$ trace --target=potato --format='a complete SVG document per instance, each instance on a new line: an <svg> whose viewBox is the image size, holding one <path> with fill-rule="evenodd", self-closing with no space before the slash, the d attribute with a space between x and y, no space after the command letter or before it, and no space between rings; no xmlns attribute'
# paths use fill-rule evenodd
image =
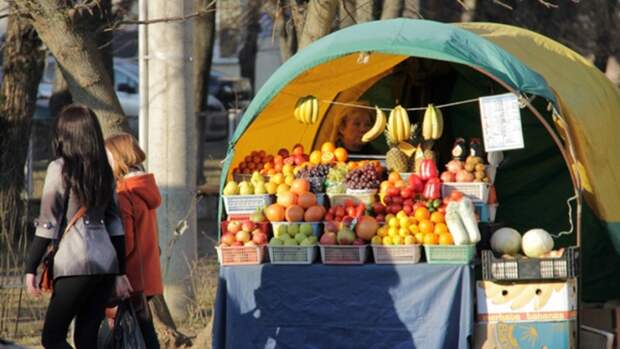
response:
<svg viewBox="0 0 620 349"><path fill-rule="evenodd" d="M476 179L477 179L481 180L485 178L486 176L485 172L476 171L474 174L475 178Z"/></svg>
<svg viewBox="0 0 620 349"><path fill-rule="evenodd" d="M464 168L466 171L471 173L474 172L475 166L473 163L466 163L464 167Z"/></svg>
<svg viewBox="0 0 620 349"><path fill-rule="evenodd" d="M478 172L484 172L485 170L485 165L480 163L475 165L475 171Z"/></svg>

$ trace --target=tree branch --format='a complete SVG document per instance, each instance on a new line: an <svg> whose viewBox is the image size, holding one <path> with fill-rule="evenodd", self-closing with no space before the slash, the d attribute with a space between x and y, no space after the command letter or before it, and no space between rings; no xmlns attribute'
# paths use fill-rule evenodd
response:
<svg viewBox="0 0 620 349"><path fill-rule="evenodd" d="M548 8L558 8L559 6L555 4L553 4L544 0L538 0L540 3Z"/></svg>
<svg viewBox="0 0 620 349"><path fill-rule="evenodd" d="M123 20L115 22L111 27L105 29L105 31L110 31L117 30L119 26L128 25L147 25L159 23L174 22L179 21L183 21L198 17L202 17L212 12L216 12L215 7L216 0L214 0L203 10L199 11L186 15L174 17L168 17L160 18L145 20Z"/></svg>
<svg viewBox="0 0 620 349"><path fill-rule="evenodd" d="M511 6L499 0L493 0L494 3L506 8L509 10L514 10Z"/></svg>
<svg viewBox="0 0 620 349"><path fill-rule="evenodd" d="M354 24L356 24L358 23L355 17L350 11L347 6L347 2L345 1L343 1L342 4L343 8L349 17L353 20Z"/></svg>

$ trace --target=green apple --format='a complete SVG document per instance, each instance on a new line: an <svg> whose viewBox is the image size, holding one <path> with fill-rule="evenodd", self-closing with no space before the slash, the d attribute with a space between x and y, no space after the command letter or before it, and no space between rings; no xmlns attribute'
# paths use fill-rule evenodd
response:
<svg viewBox="0 0 620 349"><path fill-rule="evenodd" d="M274 236L280 239L282 239L286 236L288 236L287 226L284 224L280 224L276 230L274 232Z"/></svg>
<svg viewBox="0 0 620 349"><path fill-rule="evenodd" d="M270 240L269 245L274 246L280 246L284 245L284 242L280 239L276 237L274 237Z"/></svg>
<svg viewBox="0 0 620 349"><path fill-rule="evenodd" d="M304 234L300 232L296 234L294 238L297 242L298 243L300 243L308 237Z"/></svg>
<svg viewBox="0 0 620 349"><path fill-rule="evenodd" d="M289 239L284 242L284 246L297 246L298 244L296 240L291 238L292 239Z"/></svg>
<svg viewBox="0 0 620 349"><path fill-rule="evenodd" d="M298 232L299 234L299 224L289 224L288 227L288 234L292 236L295 236Z"/></svg>
<svg viewBox="0 0 620 349"><path fill-rule="evenodd" d="M309 223L302 223L300 227L300 232L307 236L309 236L313 234L313 228L311 224Z"/></svg>

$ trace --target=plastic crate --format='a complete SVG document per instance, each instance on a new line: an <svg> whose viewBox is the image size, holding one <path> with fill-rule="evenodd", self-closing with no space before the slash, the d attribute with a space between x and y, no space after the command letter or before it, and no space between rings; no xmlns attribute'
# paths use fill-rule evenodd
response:
<svg viewBox="0 0 620 349"><path fill-rule="evenodd" d="M264 208L270 205L274 202L274 198L268 194L260 194L256 195L232 195L228 196L222 195L224 201L225 209L227 214L233 216L247 215L251 214L260 208Z"/></svg>
<svg viewBox="0 0 620 349"><path fill-rule="evenodd" d="M216 246L219 264L223 266L232 265L256 265L262 263L266 254L265 253L265 246L238 246L224 247Z"/></svg>
<svg viewBox="0 0 620 349"><path fill-rule="evenodd" d="M235 173L237 174L233 174L233 180L238 183L243 182L241 181L246 181L250 182L251 178L253 174L247 174ZM262 175L263 178L265 183L268 183L270 179L271 176L269 175Z"/></svg>
<svg viewBox="0 0 620 349"><path fill-rule="evenodd" d="M364 264L368 256L368 245L319 245L321 254L322 264Z"/></svg>
<svg viewBox="0 0 620 349"><path fill-rule="evenodd" d="M364 193L359 192L355 192L340 194L327 193L331 207L338 205L344 205L347 200L351 200L355 204L364 203L369 208L376 200L376 190L375 190Z"/></svg>
<svg viewBox="0 0 620 349"><path fill-rule="evenodd" d="M579 248L574 246L566 249L561 257L555 258L530 258L519 256L513 259L503 258L496 258L492 250L482 250L482 270L483 280L496 281L544 280L562 280L577 277L579 274L579 262L580 252Z"/></svg>
<svg viewBox="0 0 620 349"><path fill-rule="evenodd" d="M429 264L468 264L472 262L476 252L476 248L474 244L470 244L468 245L424 245L426 259Z"/></svg>
<svg viewBox="0 0 620 349"><path fill-rule="evenodd" d="M421 257L421 245L416 244L416 245L391 246L377 245L372 245L375 264L414 264L419 262Z"/></svg>
<svg viewBox="0 0 620 349"><path fill-rule="evenodd" d="M490 185L486 183L468 183L446 182L442 184L441 189L442 197L446 197L450 196L451 192L455 190L460 191L464 196L469 198L475 203L486 203L488 199L489 189Z"/></svg>
<svg viewBox="0 0 620 349"><path fill-rule="evenodd" d="M323 222L271 222L271 225L273 233L275 234L279 226L284 225L299 224L297 225L306 224L310 224L312 227L312 234L318 238L321 236L322 232L322 226Z"/></svg>
<svg viewBox="0 0 620 349"><path fill-rule="evenodd" d="M485 223L494 222L495 220L498 204L488 204L478 203L474 205L474 206L480 222Z"/></svg>
<svg viewBox="0 0 620 349"><path fill-rule="evenodd" d="M316 258L318 253L316 244L313 246L268 246L270 261L273 264L312 264Z"/></svg>

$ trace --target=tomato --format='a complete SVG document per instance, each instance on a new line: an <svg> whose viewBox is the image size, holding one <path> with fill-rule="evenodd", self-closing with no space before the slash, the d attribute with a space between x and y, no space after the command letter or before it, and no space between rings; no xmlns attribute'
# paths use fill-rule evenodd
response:
<svg viewBox="0 0 620 349"><path fill-rule="evenodd" d="M356 207L355 217L359 217L363 216L366 210L365 204L361 203Z"/></svg>
<svg viewBox="0 0 620 349"><path fill-rule="evenodd" d="M354 206L353 200L352 199L348 199L345 201L345 205L343 206L347 207L351 207Z"/></svg>
<svg viewBox="0 0 620 349"><path fill-rule="evenodd" d="M450 200L457 201L461 200L463 198L463 194L459 191L457 190L455 190L451 192L450 196Z"/></svg>
<svg viewBox="0 0 620 349"><path fill-rule="evenodd" d="M343 217L345 214L346 213L344 207L340 206L337 206L336 209L336 216Z"/></svg>
<svg viewBox="0 0 620 349"><path fill-rule="evenodd" d="M332 221L334 218L333 214L331 213L327 213L325 216L325 221Z"/></svg>
<svg viewBox="0 0 620 349"><path fill-rule="evenodd" d="M349 217L356 217L356 208L355 206L351 206L346 208L346 212Z"/></svg>

